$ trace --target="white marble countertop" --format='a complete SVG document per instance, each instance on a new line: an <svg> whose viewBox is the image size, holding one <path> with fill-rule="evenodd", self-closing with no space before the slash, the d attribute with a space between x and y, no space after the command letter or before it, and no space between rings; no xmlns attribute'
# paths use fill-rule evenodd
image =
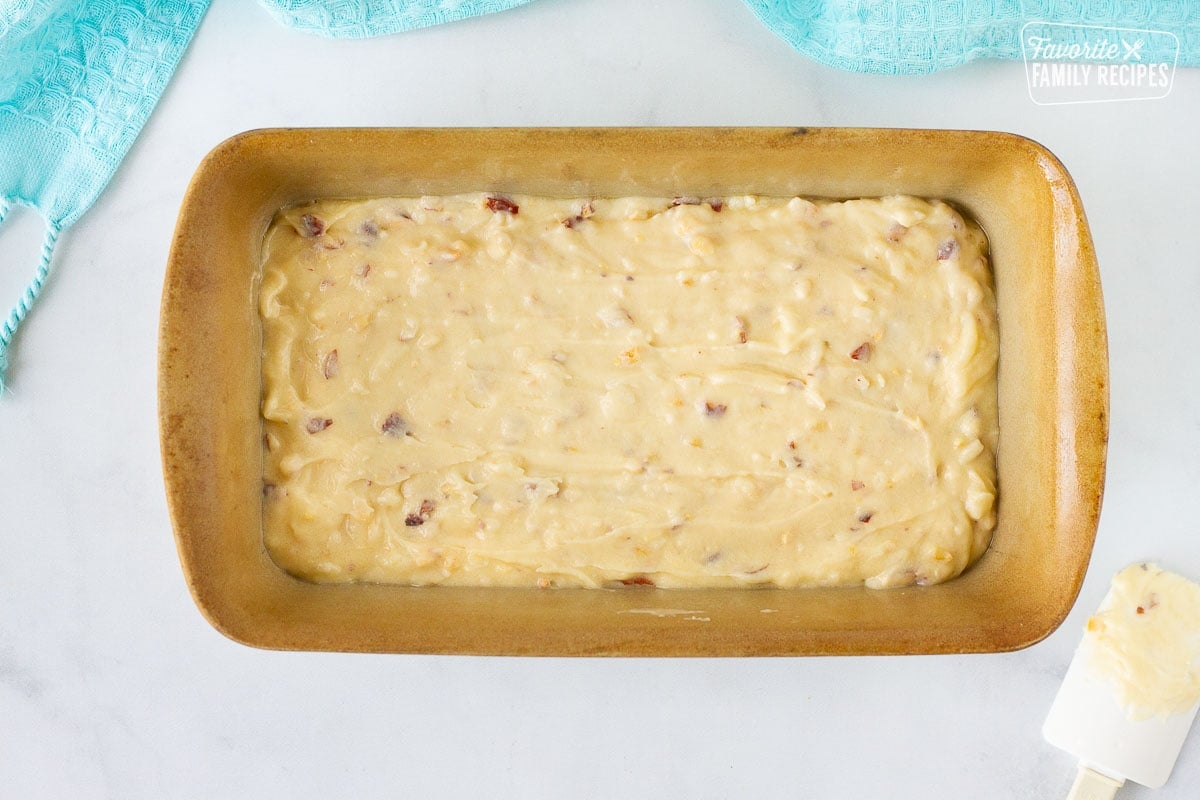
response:
<svg viewBox="0 0 1200 800"><path fill-rule="evenodd" d="M1073 760L1042 742L1039 730L1083 625L1117 568L1144 558L1200 578L1196 490L1200 482L1200 254L1196 241L1200 211L1200 71L1181 71L1166 100L1041 108L1028 98L1022 64L988 62L926 77L896 78L842 73L807 61L769 33L739 0L544 0L498 15L363 43L324 41L283 29L255 3L217 0L156 112L105 195L62 242L50 287L17 341L11 391L0 403L0 798L518 797L1062 797L1075 773ZM155 401L158 306L165 258L182 192L201 156L229 134L254 127L321 125L566 125L778 124L1002 129L1036 138L1056 153L1075 176L1092 226L1107 298L1112 370L1112 429L1107 498L1091 568L1074 612L1059 631L1027 651L991 656L729 660L538 660L272 653L235 645L208 627L189 598L175 554L160 478ZM0 233L0 305L7 306L28 276L39 234L35 217L17 213ZM1200 783L1200 737L1194 730L1172 780L1155 798L1194 798ZM1122 797L1150 797L1150 791L1130 786Z"/></svg>

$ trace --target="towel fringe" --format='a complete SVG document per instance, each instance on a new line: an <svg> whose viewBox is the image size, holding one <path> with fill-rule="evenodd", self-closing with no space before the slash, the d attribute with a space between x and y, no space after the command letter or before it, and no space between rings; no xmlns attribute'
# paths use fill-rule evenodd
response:
<svg viewBox="0 0 1200 800"><path fill-rule="evenodd" d="M32 280L20 297L0 328L0 394L4 393L6 386L5 379L9 365L8 352L16 332L41 293L50 271L54 251L61 229L56 223L47 222L38 264ZM11 207L11 202L3 197L0 201L0 223L4 220Z"/></svg>

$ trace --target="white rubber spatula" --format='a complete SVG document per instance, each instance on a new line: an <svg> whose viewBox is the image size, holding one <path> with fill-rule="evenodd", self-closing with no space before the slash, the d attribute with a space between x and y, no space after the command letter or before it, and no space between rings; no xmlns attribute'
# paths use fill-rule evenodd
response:
<svg viewBox="0 0 1200 800"><path fill-rule="evenodd" d="M1110 800L1127 779L1154 789L1166 784L1200 704L1194 696L1200 676L1200 586L1149 565L1134 565L1119 573L1096 615L1089 620L1088 629L1072 661L1042 730L1048 742L1077 756L1081 765L1067 800Z"/></svg>
<svg viewBox="0 0 1200 800"><path fill-rule="evenodd" d="M1076 756L1080 761L1079 772L1068 798L1074 800L1100 800L1114 797L1116 790L1128 779L1151 788L1161 787L1168 779L1199 706L1195 705L1187 712L1133 721L1118 703L1111 686L1092 675L1077 650L1043 728L1043 734L1050 743Z"/></svg>

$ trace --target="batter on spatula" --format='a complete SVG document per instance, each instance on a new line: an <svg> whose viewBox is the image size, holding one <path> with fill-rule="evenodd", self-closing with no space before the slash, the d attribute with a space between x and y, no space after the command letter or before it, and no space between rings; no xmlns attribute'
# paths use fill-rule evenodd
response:
<svg viewBox="0 0 1200 800"><path fill-rule="evenodd" d="M1200 585L1151 564L1136 564L1122 570L1114 579L1109 594L1097 612L1087 623L1085 642L1093 669L1113 685L1121 703L1134 719L1182 713L1200 701Z"/></svg>
<svg viewBox="0 0 1200 800"><path fill-rule="evenodd" d="M1079 773L1068 797L1072 800L1101 800L1112 797L1127 779L1155 789L1167 781L1200 705L1200 585L1152 564L1142 563L1129 566L1114 577L1109 592L1090 620L1042 730L1048 742L1079 757Z"/></svg>

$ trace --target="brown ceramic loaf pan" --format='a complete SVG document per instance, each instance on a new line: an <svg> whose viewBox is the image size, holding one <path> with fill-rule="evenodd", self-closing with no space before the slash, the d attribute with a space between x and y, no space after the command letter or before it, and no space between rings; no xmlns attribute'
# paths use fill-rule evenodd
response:
<svg viewBox="0 0 1200 800"><path fill-rule="evenodd" d="M215 628L238 642L275 649L416 653L667 656L962 653L1008 651L1038 642L1061 623L1077 595L1093 546L1104 482L1108 397L1105 323L1096 260L1083 210L1071 178L1053 154L1028 139L1004 133L919 130L783 128L615 128L611 129L305 129L252 131L228 139L206 157L191 182L178 219L166 274L160 331L159 414L166 489L183 570L196 603ZM963 575L942 585L896 589L545 590L312 584L296 579L273 564L263 545L260 327L255 305L260 246L269 221L283 207L312 199L464 193L479 191L565 196L717 196L739 193L840 198L909 194L950 200L979 221L990 239L1000 323L998 524L989 550Z"/></svg>

